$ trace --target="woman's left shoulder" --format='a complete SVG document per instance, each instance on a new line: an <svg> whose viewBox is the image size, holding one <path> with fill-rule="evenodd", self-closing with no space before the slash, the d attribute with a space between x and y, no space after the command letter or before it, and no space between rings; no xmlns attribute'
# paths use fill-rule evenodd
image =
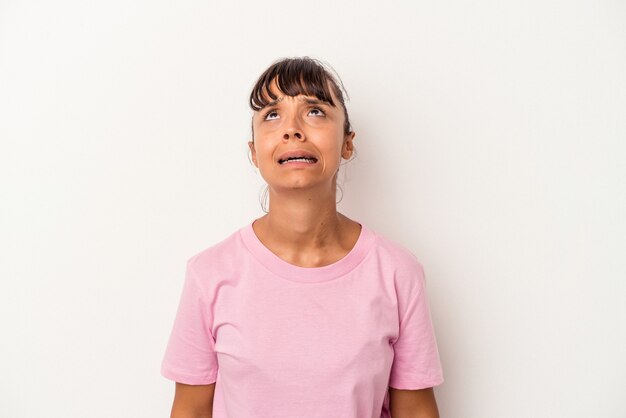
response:
<svg viewBox="0 0 626 418"><path fill-rule="evenodd" d="M405 268L411 270L416 269L423 270L423 266L420 260L412 250L406 245L402 243L397 239L384 234L370 228L368 228L376 237L376 250L382 259L391 261L400 268Z"/></svg>

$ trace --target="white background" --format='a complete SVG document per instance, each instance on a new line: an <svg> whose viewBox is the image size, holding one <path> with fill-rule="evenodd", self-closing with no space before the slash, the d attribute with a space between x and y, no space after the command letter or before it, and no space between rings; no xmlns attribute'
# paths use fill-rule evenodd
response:
<svg viewBox="0 0 626 418"><path fill-rule="evenodd" d="M4 1L0 1L0 170L2 201L0 264L0 416L9 418L64 417L168 417L174 385L160 376L159 369L180 293L186 259L259 216L262 179L247 157L251 113L246 100L256 78L276 58L308 55L332 64L348 89L358 155L339 176L345 195L338 210L410 248L424 265L446 381L436 392L443 418L619 418L626 416L626 191L626 7L623 2L603 0L547 1L312 2L108 1Z"/></svg>

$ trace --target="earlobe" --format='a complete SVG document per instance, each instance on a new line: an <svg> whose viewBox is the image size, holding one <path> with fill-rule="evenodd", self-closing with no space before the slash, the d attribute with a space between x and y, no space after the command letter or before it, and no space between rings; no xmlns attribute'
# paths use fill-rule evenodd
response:
<svg viewBox="0 0 626 418"><path fill-rule="evenodd" d="M355 136L355 132L354 131L349 133L346 137L347 138L344 144L345 145L345 149L343 155L344 159L346 159L346 160L350 158L353 152L354 146L352 142Z"/></svg>
<svg viewBox="0 0 626 418"><path fill-rule="evenodd" d="M251 157L253 164L258 168L257 162L256 159L256 152L254 146L254 142L252 141L248 141L249 149L250 149Z"/></svg>

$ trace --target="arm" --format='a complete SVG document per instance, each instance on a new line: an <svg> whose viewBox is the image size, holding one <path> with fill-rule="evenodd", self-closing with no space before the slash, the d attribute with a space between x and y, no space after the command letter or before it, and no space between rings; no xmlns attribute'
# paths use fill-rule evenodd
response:
<svg viewBox="0 0 626 418"><path fill-rule="evenodd" d="M389 387L390 400L389 405L392 418L439 418L439 414L434 394L433 388L429 388L418 390L401 390Z"/></svg>
<svg viewBox="0 0 626 418"><path fill-rule="evenodd" d="M215 386L215 383L208 385L189 385L176 382L175 395L170 418L212 418L212 411Z"/></svg>

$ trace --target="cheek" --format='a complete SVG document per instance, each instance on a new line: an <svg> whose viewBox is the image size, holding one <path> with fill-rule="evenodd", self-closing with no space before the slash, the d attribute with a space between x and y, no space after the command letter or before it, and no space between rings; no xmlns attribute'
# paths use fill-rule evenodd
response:
<svg viewBox="0 0 626 418"><path fill-rule="evenodd" d="M258 166L262 167L271 165L273 161L273 155L275 148L270 142L257 137L255 139L256 157Z"/></svg>
<svg viewBox="0 0 626 418"><path fill-rule="evenodd" d="M277 136L276 130L267 125L254 126L254 134L255 142L258 142L261 147L267 147L267 143L275 139ZM260 146L256 149L260 151Z"/></svg>

